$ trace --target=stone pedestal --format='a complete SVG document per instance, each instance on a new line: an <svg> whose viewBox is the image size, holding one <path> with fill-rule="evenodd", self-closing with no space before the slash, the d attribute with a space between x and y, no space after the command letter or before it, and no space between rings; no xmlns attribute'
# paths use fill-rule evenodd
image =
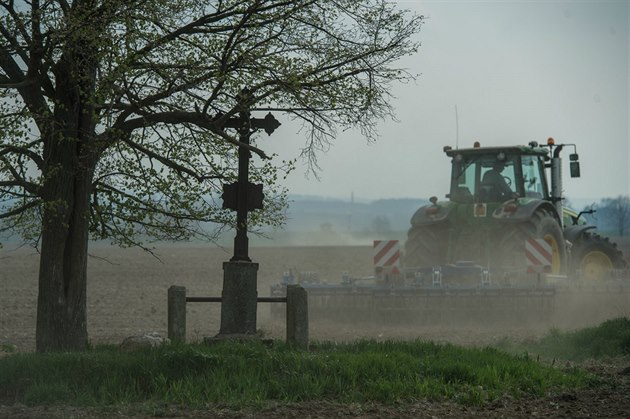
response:
<svg viewBox="0 0 630 419"><path fill-rule="evenodd" d="M255 335L256 331L257 317L257 279L258 263L243 261L232 261L223 263L224 276L222 296L220 335Z"/></svg>

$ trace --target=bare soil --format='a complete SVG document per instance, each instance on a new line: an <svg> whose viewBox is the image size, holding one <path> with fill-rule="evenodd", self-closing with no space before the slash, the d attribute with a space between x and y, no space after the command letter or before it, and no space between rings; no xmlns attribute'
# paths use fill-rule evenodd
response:
<svg viewBox="0 0 630 419"><path fill-rule="evenodd" d="M155 331L165 336L167 331L167 288L172 285L186 286L188 296L220 296L223 278L222 263L232 257L229 249L184 245L156 248L158 259L138 249L121 249L94 244L88 266L88 328L92 344L119 344L126 337ZM368 418L381 417L630 417L630 362L627 358L582 364L609 383L604 387L528 400L503 399L483 408L462 407L456 404L426 401L410 404L390 406L376 405L342 405L326 402L311 402L288 406L278 405L263 411L234 411L213 406L201 411L165 406L150 412L144 407L130 407L120 412L59 406L51 407L0 406L0 417L30 418L101 417L315 417L347 416ZM516 340L535 339L545 335L551 327L568 330L595 325L609 318L630 315L630 295L623 293L574 294L565 298L561 310L550 319L519 321L517 325L483 321L476 327L454 323L414 324L408 322L369 324L353 324L341 322L314 322L310 327L311 340L351 341L362 338L377 339L421 339L465 345L484 346L505 338ZM279 282L286 271L300 272L313 271L329 282L339 282L344 271L356 276L372 276L372 249L368 247L252 247L250 257L258 264L258 295L269 296L271 285ZM23 351L34 351L37 291L38 255L33 249L0 249L0 345ZM220 303L190 303L187 312L187 340L198 341L218 333L220 324ZM271 320L269 304L261 304L258 313L258 327L267 337L284 339L284 326Z"/></svg>

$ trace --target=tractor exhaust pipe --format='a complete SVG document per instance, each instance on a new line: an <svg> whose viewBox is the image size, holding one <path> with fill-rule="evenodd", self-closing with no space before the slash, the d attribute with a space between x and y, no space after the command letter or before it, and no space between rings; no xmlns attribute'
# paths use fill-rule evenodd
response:
<svg viewBox="0 0 630 419"><path fill-rule="evenodd" d="M555 148L551 162L551 200L557 211L560 221L561 228L564 228L563 222L562 183L562 160L560 157L560 153L564 145L559 145Z"/></svg>

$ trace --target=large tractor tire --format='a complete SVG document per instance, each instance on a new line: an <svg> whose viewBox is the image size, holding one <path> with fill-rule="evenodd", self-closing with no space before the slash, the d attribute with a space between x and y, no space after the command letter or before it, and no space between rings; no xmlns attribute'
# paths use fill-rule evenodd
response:
<svg viewBox="0 0 630 419"><path fill-rule="evenodd" d="M627 263L624 259L621 251L617 249L616 244L610 242L608 238L604 238L597 234L591 233L585 233L574 245L572 249L572 271L580 275L581 278L593 280L602 280L609 276L612 270L617 269L626 269Z"/></svg>
<svg viewBox="0 0 630 419"><path fill-rule="evenodd" d="M432 224L428 225L415 225L410 228L405 246L405 252L402 259L402 263L404 267L429 267L439 265L446 264L448 244L448 231L445 224Z"/></svg>
<svg viewBox="0 0 630 419"><path fill-rule="evenodd" d="M568 265L568 257L565 243L561 227L557 220L550 211L542 209L538 209L529 220L510 227L506 227L499 242L498 253L499 257L495 263L499 265L506 270L512 270L516 272L525 272L530 266L526 256L525 244L528 239L542 239L551 245L552 255L552 262L547 272L554 274L562 274L566 273Z"/></svg>

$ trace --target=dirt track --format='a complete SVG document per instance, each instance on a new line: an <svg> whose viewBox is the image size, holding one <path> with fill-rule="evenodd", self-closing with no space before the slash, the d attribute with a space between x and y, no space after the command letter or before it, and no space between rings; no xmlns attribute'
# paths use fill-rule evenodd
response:
<svg viewBox="0 0 630 419"><path fill-rule="evenodd" d="M149 332L166 333L166 294L170 285L184 285L191 296L219 296L222 285L222 263L232 257L228 251L211 247L180 246L159 248L155 250L161 261L137 249L101 247L92 247L88 270L88 328L92 343L119 343L127 336ZM449 403L424 403L403 407L374 406L370 407L342 406L325 403L305 403L290 408L280 407L268 412L239 412L233 416L284 417L325 417L343 415L355 417L455 417L480 415L486 417L628 417L630 385L628 375L620 374L627 366L627 360L605 364L594 364L589 367L612 384L610 388L596 391L588 390L578 393L524 401L502 400L484 410L468 409ZM546 334L551 326L569 329L594 325L608 318L629 314L630 301L626 297L611 304L603 301L575 301L567 306L563 317L550 322L526 323L519 327L462 327L455 324L417 327L408 324L363 326L317 323L311 325L311 340L353 340L359 338L388 339L428 339L467 345L485 345L506 337L517 339L535 338ZM38 255L31 249L1 249L0 254L0 344L13 344L20 350L34 350L35 318L37 287ZM269 286L279 281L286 270L317 271L321 278L337 281L345 270L357 276L371 275L371 247L293 247L289 248L255 248L250 251L251 258L260 264L258 275L260 297L269 295ZM216 335L219 329L220 306L212 303L191 303L188 308L188 340L193 341ZM61 407L51 410L40 408L28 409L21 406L0 407L0 417L92 417L100 413ZM284 338L283 326L270 323L269 305L261 305L258 316L258 327L268 336ZM173 411L168 414L183 417L230 417L234 412L211 410L202 412L190 411Z"/></svg>

